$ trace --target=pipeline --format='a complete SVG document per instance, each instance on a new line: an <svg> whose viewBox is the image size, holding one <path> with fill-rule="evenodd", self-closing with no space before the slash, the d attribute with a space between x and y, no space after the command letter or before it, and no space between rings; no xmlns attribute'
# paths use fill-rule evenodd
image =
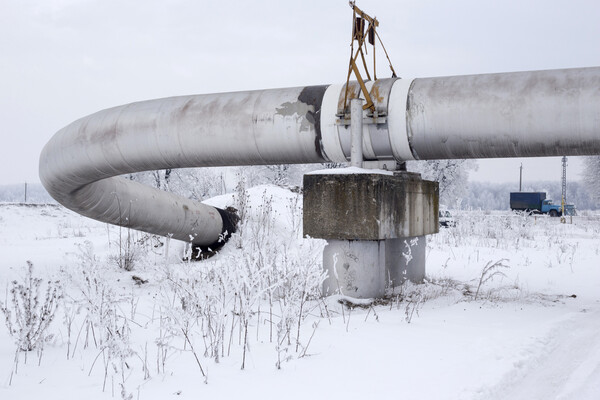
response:
<svg viewBox="0 0 600 400"><path fill-rule="evenodd" d="M71 123L53 136L40 154L40 179L50 195L64 206L93 219L206 246L213 245L235 229L235 219L228 212L131 181L120 176L142 171L176 168L334 162L348 162L351 153L350 114L344 107L345 87L340 84L292 88L174 97L133 103L100 111ZM600 67L587 68L412 79L383 79L367 84L376 109L363 111L363 155L366 160L420 160L511 157L575 156L600 154ZM358 97L358 84L350 82L349 98Z"/></svg>

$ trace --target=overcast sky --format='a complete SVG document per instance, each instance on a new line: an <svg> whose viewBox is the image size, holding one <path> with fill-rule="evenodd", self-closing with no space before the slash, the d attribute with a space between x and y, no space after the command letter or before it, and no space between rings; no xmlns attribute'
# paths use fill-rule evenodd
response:
<svg viewBox="0 0 600 400"><path fill-rule="evenodd" d="M0 128L3 141L0 147L0 183L38 182L38 157L43 146L56 131L76 119L105 108L136 101L169 96L343 82L349 55L351 12L347 0L294 1L272 0L235 1L169 0L0 0ZM600 66L600 0L545 1L513 0L492 1L358 0L357 5L381 21L379 32L399 75L403 77L421 77L577 67ZM479 170L471 176L477 180L518 181L519 164L523 162L525 180L560 179L560 159L481 160ZM579 159L572 157L569 163L569 178L577 179L581 168ZM379 76L388 76L385 63L379 60Z"/></svg>

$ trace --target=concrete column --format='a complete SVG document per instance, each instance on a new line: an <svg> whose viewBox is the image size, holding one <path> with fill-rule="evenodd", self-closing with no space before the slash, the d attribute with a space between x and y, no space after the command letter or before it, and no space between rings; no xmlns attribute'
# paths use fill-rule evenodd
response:
<svg viewBox="0 0 600 400"><path fill-rule="evenodd" d="M414 283L421 283L425 277L426 236L417 236L385 240L385 259L386 281L388 287L395 287L403 283L408 280Z"/></svg>
<svg viewBox="0 0 600 400"><path fill-rule="evenodd" d="M337 294L358 298L378 298L384 295L386 286L385 249L385 241L373 240L360 240L354 241L329 239L323 254L323 269L328 272L328 277L323 284L323 292L325 296Z"/></svg>
<svg viewBox="0 0 600 400"><path fill-rule="evenodd" d="M438 183L422 180L418 174L405 172L387 173L376 172L352 174L332 170L329 174L317 173L304 175L304 199L303 228L305 236L327 239L328 243L323 253L323 267L329 274L323 285L323 294L327 296L336 293L358 298L379 298L384 296L386 288L398 286L405 281L422 282L425 276L426 235L438 232Z"/></svg>
<svg viewBox="0 0 600 400"><path fill-rule="evenodd" d="M362 146L363 138L363 100L359 98L350 100L351 108L351 166L354 167L362 168L363 158L363 150Z"/></svg>
<svg viewBox="0 0 600 400"><path fill-rule="evenodd" d="M378 298L383 297L387 288L392 288L400 285L407 280L416 283L422 282L425 277L426 236L379 240L339 240L329 239L323 253L323 268L329 274L323 285L323 292L325 296L337 294L358 298Z"/></svg>

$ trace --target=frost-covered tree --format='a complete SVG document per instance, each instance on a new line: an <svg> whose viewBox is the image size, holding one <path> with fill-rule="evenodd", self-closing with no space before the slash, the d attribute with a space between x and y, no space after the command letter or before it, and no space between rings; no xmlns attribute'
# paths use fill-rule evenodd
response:
<svg viewBox="0 0 600 400"><path fill-rule="evenodd" d="M461 204L463 208L480 210L508 210L510 192L518 191L518 182L507 183L501 182L469 182L469 190L464 202ZM567 192L567 200L568 204L574 204L577 210L595 210L599 208L599 201L593 199L589 190L589 185L583 182L576 181L572 181L568 183ZM523 182L523 191L540 192L546 192L547 198L560 203L561 187L561 183L559 179L552 181L539 181Z"/></svg>
<svg viewBox="0 0 600 400"><path fill-rule="evenodd" d="M183 168L179 169L156 170L137 173L128 175L129 179L163 190L171 192L195 200L202 200L225 193L225 176L227 173L227 168Z"/></svg>
<svg viewBox="0 0 600 400"><path fill-rule="evenodd" d="M130 179L159 189L171 192L195 200L201 201L208 198L231 192L238 186L239 182L243 180L246 188L264 184L272 184L280 186L301 186L303 176L306 172L323 167L319 165L309 164L287 165L278 165L231 167L191 168L160 170L149 171L131 174L126 177Z"/></svg>
<svg viewBox="0 0 600 400"><path fill-rule="evenodd" d="M48 193L41 183L27 183L27 203L40 203L42 204L57 203ZM0 185L0 202L23 202L25 197L25 188L24 184L12 184L10 185Z"/></svg>
<svg viewBox="0 0 600 400"><path fill-rule="evenodd" d="M584 181L586 182L588 191L595 199L600 200L600 156L593 156L584 158L584 169L583 173Z"/></svg>
<svg viewBox="0 0 600 400"><path fill-rule="evenodd" d="M477 168L477 163L473 160L431 160L427 161L419 161L407 162L407 170L415 172L421 173L423 179L437 181L439 184L439 189L440 203L455 208L459 208L463 200L468 194L468 181L469 171Z"/></svg>
<svg viewBox="0 0 600 400"><path fill-rule="evenodd" d="M167 190L179 195L195 200L201 201L205 199L223 194L227 192L227 186L226 182L228 174L228 168L218 167L220 168L194 168L176 169L172 170L169 178Z"/></svg>

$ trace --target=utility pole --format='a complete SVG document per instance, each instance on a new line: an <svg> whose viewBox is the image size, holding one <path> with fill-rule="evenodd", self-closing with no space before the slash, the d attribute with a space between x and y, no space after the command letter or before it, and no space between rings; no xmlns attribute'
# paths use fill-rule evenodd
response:
<svg viewBox="0 0 600 400"><path fill-rule="evenodd" d="M564 223L566 222L565 215L566 192L567 187L566 178L567 157L563 156L562 161L562 184L561 205L561 222Z"/></svg>
<svg viewBox="0 0 600 400"><path fill-rule="evenodd" d="M24 203L27 203L27 182L25 182L24 187Z"/></svg>
<svg viewBox="0 0 600 400"><path fill-rule="evenodd" d="M519 192L523 191L522 190L522 173L523 167L521 162L520 169L520 175L519 188Z"/></svg>

